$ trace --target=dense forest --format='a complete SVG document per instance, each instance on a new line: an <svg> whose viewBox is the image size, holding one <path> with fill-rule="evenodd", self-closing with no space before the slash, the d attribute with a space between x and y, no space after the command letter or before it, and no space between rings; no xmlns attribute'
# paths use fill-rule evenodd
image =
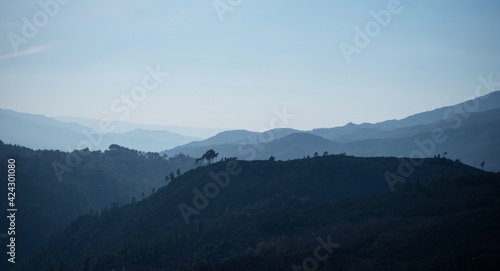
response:
<svg viewBox="0 0 500 271"><path fill-rule="evenodd" d="M397 172L402 160L395 158L360 158L344 155L326 155L317 157L288 161L243 161L228 159L194 169L174 178L170 183L142 201L79 217L65 229L52 236L49 241L28 264L21 266L19 270L246 270L494 270L500 258L500 222L497 218L500 213L500 174L488 173L445 158L426 159L402 182L396 183L392 192L386 178L386 172Z"/></svg>
<svg viewBox="0 0 500 271"><path fill-rule="evenodd" d="M41 244L45 242L50 234L62 229L77 217L87 214L97 214L101 211L127 204L133 201L139 201L150 195L159 188L166 185L165 176L171 172L184 172L194 167L194 159L190 157L180 154L173 157L162 157L157 153L145 153L115 145L111 145L105 152L84 150L69 152L71 153L51 150L34 150L16 145L6 144L0 141L0 159L5 162L9 159L16 159L17 172L16 191L18 236L22 236L17 243L17 250L19 255L23 255L19 260L27 259ZM1 171L2 176L7 176L7 168L2 164ZM2 195L7 195L7 184L2 188ZM2 216L5 217L5 208L2 208ZM6 198L1 205L6 204Z"/></svg>

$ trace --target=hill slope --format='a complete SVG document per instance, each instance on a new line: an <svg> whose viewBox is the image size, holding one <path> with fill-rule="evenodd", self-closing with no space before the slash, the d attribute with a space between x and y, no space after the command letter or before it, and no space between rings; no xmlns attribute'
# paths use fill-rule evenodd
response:
<svg viewBox="0 0 500 271"><path fill-rule="evenodd" d="M60 267L75 270L178 270L235 270L243 267L247 270L286 270L313 249L316 237L339 229L336 236L346 247L341 251L343 264L349 266L347 255L352 252L367 256L362 250L367 242L373 243L375 235L381 243L372 247L369 253L376 253L376 247L389 248L381 230L389 226L397 231L397 238L402 238L405 228L413 226L428 229L437 225L430 219L416 219L423 215L437 215L444 216L462 210L451 202L459 200L447 192L432 192L418 184L470 174L481 174L479 170L445 159L428 159L409 177L406 185L400 184L398 189L408 189L419 192L417 199L412 194L400 196L390 193L384 175L387 170L396 171L401 161L394 158L360 158L345 156L328 156L287 162L257 161L248 162L231 160L189 171L144 201L108 211L98 216L86 216L75 221L64 231L54 236L31 265L48 269ZM494 190L478 187L484 193L498 193L498 187ZM498 176L480 178L490 182ZM444 196L451 200L438 204ZM408 267L414 262L400 263ZM493 196L483 198L489 203ZM396 261L388 264L396 265L401 264ZM360 257L355 263L363 263Z"/></svg>
<svg viewBox="0 0 500 271"><path fill-rule="evenodd" d="M178 156L165 159L154 153L142 153L115 145L111 149L104 152L97 151L93 152L84 151L68 153L57 151L36 151L23 147L6 144L0 141L0 176L7 176L6 162L10 159L16 159L16 198L18 213L16 233L20 236L16 248L20 256L18 263L25 261L52 233L65 227L68 223L91 210L98 211L113 205L130 203L133 197L139 200L146 195L150 195L153 190L165 185L165 176L170 172L179 170L183 173L194 166L194 159L184 156ZM0 212L2 217L6 217L6 198L2 197L2 208ZM0 187L1 195L7 195L7 185ZM2 218L1 225L3 229L7 229L6 220Z"/></svg>

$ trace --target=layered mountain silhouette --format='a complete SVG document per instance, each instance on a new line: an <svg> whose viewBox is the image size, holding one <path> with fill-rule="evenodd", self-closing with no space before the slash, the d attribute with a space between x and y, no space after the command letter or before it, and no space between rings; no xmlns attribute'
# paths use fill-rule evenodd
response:
<svg viewBox="0 0 500 271"><path fill-rule="evenodd" d="M134 149L145 151L153 151L157 152L163 150L167 146L174 147L178 145L187 143L198 139L196 138L166 131L136 129L121 133L111 132L105 134L95 128L80 125L72 122L68 123L44 116L17 112L10 110L4 110L0 109L0 126L4 128L0 132L0 139L7 143L16 144L35 149L46 149L65 150L63 151L78 149L88 146L93 150L106 150L110 144L117 144Z"/></svg>
<svg viewBox="0 0 500 271"><path fill-rule="evenodd" d="M142 151L162 151L161 155L165 154L171 156L181 153L195 157L200 157L209 149L214 149L223 157L236 157L247 160L266 159L272 156L282 160L295 159L325 153L344 153L360 156L407 156L414 155L428 157L447 154L451 158L456 159L473 166L478 167L482 164L486 170L500 171L500 162L498 137L500 98L500 90L453 106L449 106L410 116L401 120L391 120L373 124L365 123L359 125L351 123L341 127L315 129L310 131L302 131L285 128L270 130L262 133L243 130L235 130L225 131L203 140L162 130L153 130L143 129L151 126L135 126L131 124L116 122L117 130L122 132L109 133L101 137L91 128L75 123L67 123L43 116L16 112L9 110L0 110L0 125L9 128L0 130L0 139L7 143L17 144L36 149L72 150L89 145L94 149L106 150L111 143ZM433 139L433 132L443 132L444 141L434 142L434 146L422 149L422 144ZM67 120L73 119L89 125L96 124L96 120L68 118L60 118Z"/></svg>
<svg viewBox="0 0 500 271"><path fill-rule="evenodd" d="M350 123L343 127L316 129L312 130L313 133L332 140L340 142L351 142L369 138L400 137L405 135L405 133L400 135L398 131L404 131L408 132L412 130L400 130L404 128L432 124L447 120L451 121L457 115L464 117L471 113L477 113L494 109L500 108L500 91L496 91L483 96L472 99L456 105L444 107L430 111L416 114L400 120L390 120L374 124L366 123L357 125Z"/></svg>
<svg viewBox="0 0 500 271"><path fill-rule="evenodd" d="M185 126L173 125L164 125L144 124L134 123L122 121L114 121L113 124L115 128L115 133L121 133L130 131L138 129L142 130L161 131L168 131L179 134L201 139L203 138L207 138L225 130L221 128L205 128ZM78 117L55 117L55 119L63 122L70 123L76 123L86 127L96 128L99 127L101 120L97 119Z"/></svg>
<svg viewBox="0 0 500 271"><path fill-rule="evenodd" d="M320 155L325 152L332 153L345 153L357 156L390 156L405 157L409 156L422 157L447 156L453 159L458 159L467 164L478 167L484 162L484 169L495 171L500 171L500 129L500 92L493 92L488 95L453 106L446 107L408 117L402 120L395 120L374 124L350 124L340 127L307 131L299 131L291 129L276 129L262 133L258 133L241 130L224 132L205 140L191 143L161 152L170 155L181 152L198 158L208 149L214 149L218 151L221 157L237 157L241 159L266 159L273 155L277 159L284 160L302 158L306 156L313 156L316 152ZM436 132L439 140L435 141Z"/></svg>
<svg viewBox="0 0 500 271"><path fill-rule="evenodd" d="M498 236L499 175L488 171L500 171L500 92L494 92L485 97L415 115L402 120L302 131L285 128L275 129L260 133L242 130L225 131L204 140L195 139L166 131L156 131L140 127L99 137L95 134L85 135L89 128L76 123L68 123L43 116L0 110L0 145L3 160L16 159L19 197L19 235L25 238L18 241L19 263L17 270L294 270L313 254L319 238L337 243L327 260L318 262L317 270L493 270L500 265L498 240L490 236ZM215 162L195 163L210 148L220 154ZM101 141L98 148L85 149L79 142L92 139ZM7 176L6 167L0 167L3 176ZM159 154L153 150L170 149ZM408 169L408 160L415 165ZM8 193L5 185L1 194Z"/></svg>

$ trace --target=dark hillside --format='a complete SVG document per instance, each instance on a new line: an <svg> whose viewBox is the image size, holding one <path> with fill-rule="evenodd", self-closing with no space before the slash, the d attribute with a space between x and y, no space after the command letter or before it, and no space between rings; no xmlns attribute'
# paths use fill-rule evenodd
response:
<svg viewBox="0 0 500 271"><path fill-rule="evenodd" d="M417 168L406 184L400 184L396 193L390 193L383 174L388 170L396 171L401 160L394 158L360 158L345 156L327 156L286 162L268 161L226 161L189 171L144 201L103 212L100 216L85 216L78 219L62 232L55 235L31 265L58 268L62 265L71 270L182 270L287 270L314 249L318 235L325 238L329 235L342 245L330 259L321 263L322 268L329 266L343 266L351 270L366 270L375 263L394 268L415 266L422 271L425 266L436 268L451 259L458 259L455 254L443 254L444 260L433 260L430 252L419 246L419 252L405 252L394 246L400 242L406 246L414 245L428 235L427 242L433 242L437 235L443 239L442 247L471 255L488 250L478 241L471 249L474 253L455 246L461 239L441 233L441 223L459 232L467 227L469 219L485 219L491 222L491 215L498 210L498 175L482 175L481 171L446 159L427 159L423 165ZM488 234L496 229L488 224L481 224L477 233L464 232L465 237ZM210 177L211 173L221 176L227 173L231 180L219 179L222 187ZM456 224L460 217L464 217L463 224ZM420 228L409 235L408 230Z"/></svg>
<svg viewBox="0 0 500 271"><path fill-rule="evenodd" d="M18 212L17 225L17 234L23 238L17 241L17 251L21 256L19 262L25 260L45 242L50 234L62 229L79 216L89 213L95 213L106 208L130 203L134 197L138 200L150 195L154 189L165 186L165 176L171 172L180 169L183 173L194 166L194 159L186 156L180 155L167 159L162 158L156 153L143 153L115 145L105 152L97 151L76 151L71 153L49 150L35 150L15 145L5 144L0 141L1 176L7 176L7 159L16 159L16 200ZM2 208L1 215L5 218L7 199L2 197ZM7 185L1 187L2 195L7 195ZM6 220L2 220L2 228L7 229Z"/></svg>

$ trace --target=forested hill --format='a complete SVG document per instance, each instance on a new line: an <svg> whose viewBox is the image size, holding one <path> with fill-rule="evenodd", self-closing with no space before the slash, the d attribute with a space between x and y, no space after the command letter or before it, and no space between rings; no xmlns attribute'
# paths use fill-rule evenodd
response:
<svg viewBox="0 0 500 271"><path fill-rule="evenodd" d="M498 223L490 223L499 206L498 175L486 173L458 162L442 158L426 159L422 165L414 167L411 174L406 174L406 182L395 185L395 193L391 193L385 176L388 171L397 174L402 160L394 158L359 158L342 155L329 156L289 161L246 161L228 160L192 170L174 179L171 183L143 201L111 209L101 213L81 217L60 233L56 234L24 270L44 266L42 270L290 270L292 264L299 264L313 252L318 236L327 240L331 237L342 244L329 261L321 262L320 270L331 270L331 265L354 270L368 270L377 260L395 270L440 265L461 253L469 257L482 255L491 261L492 257L481 244L470 243L468 248L454 246L498 230ZM472 216L482 223L459 237L443 233L442 223L450 227L447 232L468 228ZM446 242L439 251L441 259L433 260L433 246L428 247L437 237ZM416 252L402 251L418 245ZM423 246L417 242L425 239ZM418 229L409 234L410 228Z"/></svg>
<svg viewBox="0 0 500 271"><path fill-rule="evenodd" d="M16 206L18 210L17 227L16 233L20 236L16 247L19 257L20 264L27 258L54 232L62 229L79 216L114 206L130 203L133 198L138 201L152 194L153 190L166 185L165 176L171 172L185 172L194 166L194 159L181 155L169 158L160 157L157 153L144 153L114 145L104 152L83 150L70 153L50 150L35 150L15 145L5 144L0 141L0 176L7 176L7 159L15 159L16 173ZM5 214L7 199L2 196L2 218ZM1 195L7 195L7 184L1 186ZM7 229L6 220L2 220L2 229Z"/></svg>

